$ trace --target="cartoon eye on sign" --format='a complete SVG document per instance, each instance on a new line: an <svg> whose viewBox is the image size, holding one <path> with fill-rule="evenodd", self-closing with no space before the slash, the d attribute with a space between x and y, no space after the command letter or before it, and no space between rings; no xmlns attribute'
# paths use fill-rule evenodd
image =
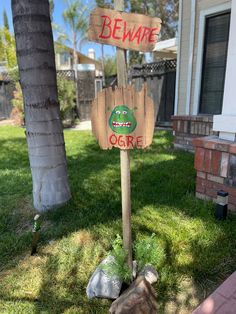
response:
<svg viewBox="0 0 236 314"><path fill-rule="evenodd" d="M132 133L135 129L137 125L137 122L132 110L130 110L127 106L121 105L120 106L116 106L113 110L109 119L109 125L113 132L117 133L118 134L128 134Z"/></svg>

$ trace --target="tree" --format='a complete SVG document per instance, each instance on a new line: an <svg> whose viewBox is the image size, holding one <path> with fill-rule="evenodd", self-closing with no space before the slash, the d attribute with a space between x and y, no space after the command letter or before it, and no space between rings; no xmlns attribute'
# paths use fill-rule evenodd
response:
<svg viewBox="0 0 236 314"><path fill-rule="evenodd" d="M162 41L163 40L171 38L176 36L177 27L178 19L178 10L179 0L130 0L130 11L136 13L140 13L148 15L154 17L159 17L162 21L162 25L160 37ZM133 51L129 55L129 66L142 63L142 56L140 56L138 52Z"/></svg>
<svg viewBox="0 0 236 314"><path fill-rule="evenodd" d="M178 19L178 12L179 0L130 0L130 8L131 12L146 14L153 17L159 17L162 21L161 38L162 40L174 37L176 35Z"/></svg>
<svg viewBox="0 0 236 314"><path fill-rule="evenodd" d="M56 81L55 58L48 0L33 1L31 0L11 0L12 7L14 30L15 34L17 58L20 76L20 80L24 101L24 107L26 127L26 135L28 146L30 163L33 181L33 191L34 205L37 210L42 211L61 205L67 202L71 198L68 182L65 149L63 132L59 114L59 108L57 86Z"/></svg>
<svg viewBox="0 0 236 314"><path fill-rule="evenodd" d="M77 79L78 77L77 72L78 56L77 51L79 45L80 49L82 42L86 39L87 35L86 35L88 27L88 19L87 14L88 10L87 6L84 5L81 0L65 0L67 7L65 11L63 12L63 16L64 22L68 25L72 32L72 36L68 36L66 33L58 31L60 34L58 38L59 42L62 43L65 41L72 43L73 49L73 67L74 65L76 83L77 85ZM79 106L78 88L76 84L76 97L77 113Z"/></svg>
<svg viewBox="0 0 236 314"><path fill-rule="evenodd" d="M16 59L15 42L14 38L11 34L9 28L9 24L7 14L5 10L3 12L3 27L0 28L0 62L5 65L9 72L14 68L15 68L17 64Z"/></svg>
<svg viewBox="0 0 236 314"><path fill-rule="evenodd" d="M9 30L9 24L7 14L5 10L3 12L3 24L5 29Z"/></svg>
<svg viewBox="0 0 236 314"><path fill-rule="evenodd" d="M0 62L4 62L9 72L17 66L16 56L15 41L14 37L13 37L8 29L4 27L5 28L0 28Z"/></svg>
<svg viewBox="0 0 236 314"><path fill-rule="evenodd" d="M104 59L104 67L105 83L107 84L109 77L110 77L117 74L116 59L116 57L110 57L106 56Z"/></svg>
<svg viewBox="0 0 236 314"><path fill-rule="evenodd" d="M144 59L144 54L137 51L130 50L128 56L129 66L137 65L138 64L142 64Z"/></svg>
<svg viewBox="0 0 236 314"><path fill-rule="evenodd" d="M73 62L74 66L77 65L78 61L78 57L77 52L78 46L83 40L87 31L88 27L88 18L87 16L88 10L87 6L84 5L81 0L66 0L67 8L63 13L63 18L65 22L70 28L72 32L72 38L67 36L67 40L71 41L73 46Z"/></svg>
<svg viewBox="0 0 236 314"><path fill-rule="evenodd" d="M49 0L50 15L51 21L52 23L53 19L53 15L55 6L54 4L54 0Z"/></svg>
<svg viewBox="0 0 236 314"><path fill-rule="evenodd" d="M107 82L106 83L107 76L105 72L105 63L104 48L104 44L101 43L101 61L102 65L103 79L103 84L104 86ZM113 8L113 7L112 3L106 2L103 0L96 0L96 3L98 7L105 8Z"/></svg>

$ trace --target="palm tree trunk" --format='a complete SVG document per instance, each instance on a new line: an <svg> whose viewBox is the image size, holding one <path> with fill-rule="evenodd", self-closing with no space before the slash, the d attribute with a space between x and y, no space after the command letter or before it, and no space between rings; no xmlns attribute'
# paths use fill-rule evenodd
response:
<svg viewBox="0 0 236 314"><path fill-rule="evenodd" d="M26 128L26 132L33 183L33 191L34 205L37 210L42 211L59 206L67 202L71 198L68 182L65 149L64 139L62 125L60 115L56 79L55 58L48 0L11 0L12 7L17 56L20 76L20 81L23 94Z"/></svg>

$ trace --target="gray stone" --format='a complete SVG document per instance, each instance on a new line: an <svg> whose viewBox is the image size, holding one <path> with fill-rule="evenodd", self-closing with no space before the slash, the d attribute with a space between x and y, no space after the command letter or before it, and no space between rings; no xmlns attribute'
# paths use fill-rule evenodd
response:
<svg viewBox="0 0 236 314"><path fill-rule="evenodd" d="M119 296L122 284L121 280L115 276L109 276L104 270L103 266L113 262L114 261L114 257L113 256L109 256L105 259L104 259L96 269L90 279L88 285L86 289L87 296L88 298L92 298L96 297L101 298L115 299Z"/></svg>
<svg viewBox="0 0 236 314"><path fill-rule="evenodd" d="M113 302L109 310L109 314L157 314L157 308L156 293L154 289L148 281L143 276L139 276L123 294L117 299Z"/></svg>
<svg viewBox="0 0 236 314"><path fill-rule="evenodd" d="M156 283L159 278L159 276L157 272L153 266L151 265L145 265L144 267L139 274L140 276L144 276L147 281L151 284Z"/></svg>
<svg viewBox="0 0 236 314"><path fill-rule="evenodd" d="M135 260L134 259L133 264L132 275L134 279L137 277L137 261Z"/></svg>

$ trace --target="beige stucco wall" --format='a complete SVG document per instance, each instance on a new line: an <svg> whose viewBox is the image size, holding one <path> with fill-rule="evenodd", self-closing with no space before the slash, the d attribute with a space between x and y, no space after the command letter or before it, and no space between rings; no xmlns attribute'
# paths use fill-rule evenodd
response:
<svg viewBox="0 0 236 314"><path fill-rule="evenodd" d="M228 0L196 0L195 28L194 37L193 61L192 72L191 88L190 105L190 112L188 113L186 112L187 104L186 105L187 92L188 72L190 53L190 49L189 45L190 41L191 19L191 0L183 0L182 13L182 21L180 37L181 36L180 54L179 58L180 62L179 78L178 99L178 108L177 113L178 115L193 114L194 100L194 93L195 81L196 69L198 46L199 33L200 13L201 11L216 6L226 3L232 2Z"/></svg>
<svg viewBox="0 0 236 314"><path fill-rule="evenodd" d="M179 73L179 81L178 102L178 115L185 114L185 107L187 92L187 82L188 66L189 58L188 54L189 50L189 45L190 33L189 31L190 27L191 11L191 1L189 0L183 0L182 11L182 26L180 32L181 39L180 44L180 51L179 60L180 64Z"/></svg>

